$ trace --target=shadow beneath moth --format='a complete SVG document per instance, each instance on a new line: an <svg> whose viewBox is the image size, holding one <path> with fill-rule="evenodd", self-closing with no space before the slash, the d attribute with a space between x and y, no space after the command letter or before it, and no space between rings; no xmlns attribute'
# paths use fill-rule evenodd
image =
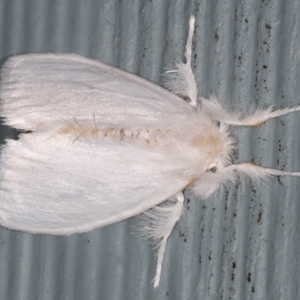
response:
<svg viewBox="0 0 300 300"><path fill-rule="evenodd" d="M232 164L232 154L234 150L234 141L230 134L230 126L257 126L271 119L300 110L299 106L274 111L270 108L257 110L248 116L228 110L214 97L198 99L196 82L191 67L192 39L195 21L193 15L190 19L185 57L187 63L178 63L174 71L169 72L170 80L167 85L168 91L142 78L96 61L75 54L31 54L12 57L3 65L1 87L1 115L6 125L25 131L18 140L8 140L2 151L1 159L0 208L0 224L5 227L32 233L66 235L87 231L121 221L141 213L145 213L145 222L141 228L141 234L156 241L158 248L156 273L152 283L155 288L159 285L164 254L168 238L182 214L184 198L182 191L188 188L204 199L214 194L221 186L235 182L243 174L258 182L270 176L300 176L300 172L288 172L260 167L251 163Z"/></svg>

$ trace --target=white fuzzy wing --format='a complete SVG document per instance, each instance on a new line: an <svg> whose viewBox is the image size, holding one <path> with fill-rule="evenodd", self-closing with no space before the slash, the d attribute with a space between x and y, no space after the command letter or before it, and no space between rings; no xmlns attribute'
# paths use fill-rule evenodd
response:
<svg viewBox="0 0 300 300"><path fill-rule="evenodd" d="M38 130L43 123L43 130L46 125L50 128L59 123L75 119L79 121L92 120L94 115L98 124L120 124L124 125L133 123L141 125L145 124L149 125L166 120L171 116L180 118L183 111L192 111L192 109L185 101L155 84L132 74L96 61L74 54L29 54L10 58L4 65L2 69L0 91L1 89L1 114L7 125L24 130Z"/></svg>
<svg viewBox="0 0 300 300"><path fill-rule="evenodd" d="M104 141L90 144L78 141L72 144L72 139L66 136L56 135L49 139L49 134L23 134L19 140L8 140L6 146L2 149L0 182L0 224L9 228L35 233L60 234L68 234L87 231L126 219L142 212L173 196L186 187L191 179L188 175L184 175L184 170L169 157L161 153L147 150L146 148L120 144Z"/></svg>

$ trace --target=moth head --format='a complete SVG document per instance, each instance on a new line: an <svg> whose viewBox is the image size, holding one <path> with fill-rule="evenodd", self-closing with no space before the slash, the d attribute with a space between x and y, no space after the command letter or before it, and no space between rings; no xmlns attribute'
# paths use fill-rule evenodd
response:
<svg viewBox="0 0 300 300"><path fill-rule="evenodd" d="M235 149L235 145L236 141L230 136L230 132L227 125L219 121L214 121L214 126L218 129L222 147L220 150L217 154L213 162L210 163L206 171L207 172L212 173L216 173L232 163L232 156Z"/></svg>

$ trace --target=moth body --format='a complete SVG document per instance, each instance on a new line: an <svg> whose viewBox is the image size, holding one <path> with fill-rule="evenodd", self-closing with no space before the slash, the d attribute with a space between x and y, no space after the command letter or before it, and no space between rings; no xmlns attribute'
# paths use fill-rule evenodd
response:
<svg viewBox="0 0 300 300"><path fill-rule="evenodd" d="M187 113L183 112L181 116L180 125L175 119L173 123L165 124L162 120L162 125L144 126L138 126L138 124L129 126L115 126L111 127L94 124L91 119L90 123L82 124L75 119L70 123L58 130L58 134L65 135L71 135L75 141L83 141L93 143L97 143L103 141L120 144L131 147L137 147L166 155L173 159L174 163L181 164L185 173L189 173L191 178L190 182L201 178L204 172L211 172L211 168L215 171L218 168L222 169L230 160L234 147L235 141L230 136L226 126L220 127L219 123L206 116L204 112L199 109ZM53 133L49 132L49 134L57 134Z"/></svg>
<svg viewBox="0 0 300 300"><path fill-rule="evenodd" d="M152 283L155 288L159 285L164 254L169 236L182 214L184 198L183 191L188 188L203 200L212 195L221 187L236 182L240 175L246 175L256 182L260 182L271 176L300 176L300 173L264 168L248 162L233 165L232 159L235 143L230 134L230 126L257 126L271 119L300 110L299 106L277 110L270 108L258 109L249 115L227 109L216 97L199 98L195 79L191 66L191 55L194 20L192 15L186 47L186 63L179 63L174 71L169 72L171 80L167 86L170 91L137 76L99 62L73 54L31 54L12 57L3 66L0 87L1 106L0 115L6 124L22 131L18 140L7 140L1 152L0 167L0 224L5 227L37 234L67 235L92 230L144 213L146 218L140 233L158 242L158 251L156 273Z"/></svg>

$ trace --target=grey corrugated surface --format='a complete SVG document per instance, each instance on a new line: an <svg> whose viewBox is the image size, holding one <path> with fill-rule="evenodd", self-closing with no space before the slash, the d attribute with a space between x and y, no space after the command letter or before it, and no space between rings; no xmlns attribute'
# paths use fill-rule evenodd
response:
<svg viewBox="0 0 300 300"><path fill-rule="evenodd" d="M172 233L165 256L161 284L154 292L150 285L155 269L154 253L149 243L132 235L131 225L138 225L139 217L87 233L64 237L33 235L0 228L0 300L59 299L283 299L300 299L300 242L299 234L300 218L300 179L293 178L274 179L260 187L254 186L248 181L221 191L220 195L208 201L199 201L186 192L186 210L181 222ZM299 66L300 42L299 32L300 10L300 0L289 1L281 0L267 1L249 0L241 1L225 0L171 1L63 0L59 1L1 0L0 5L0 53L1 63L11 55L33 52L75 52L120 67L156 82L161 82L160 74L177 59L181 59L187 33L189 14L195 14L197 26L194 42L194 67L201 96L213 91L236 107L274 104L278 107L300 102ZM236 155L236 161L254 160L258 164L288 170L300 170L299 155L299 139L300 119L298 113L269 122L257 129L235 129L235 135L239 141L239 151ZM1 126L0 137L12 135L13 131Z"/></svg>

